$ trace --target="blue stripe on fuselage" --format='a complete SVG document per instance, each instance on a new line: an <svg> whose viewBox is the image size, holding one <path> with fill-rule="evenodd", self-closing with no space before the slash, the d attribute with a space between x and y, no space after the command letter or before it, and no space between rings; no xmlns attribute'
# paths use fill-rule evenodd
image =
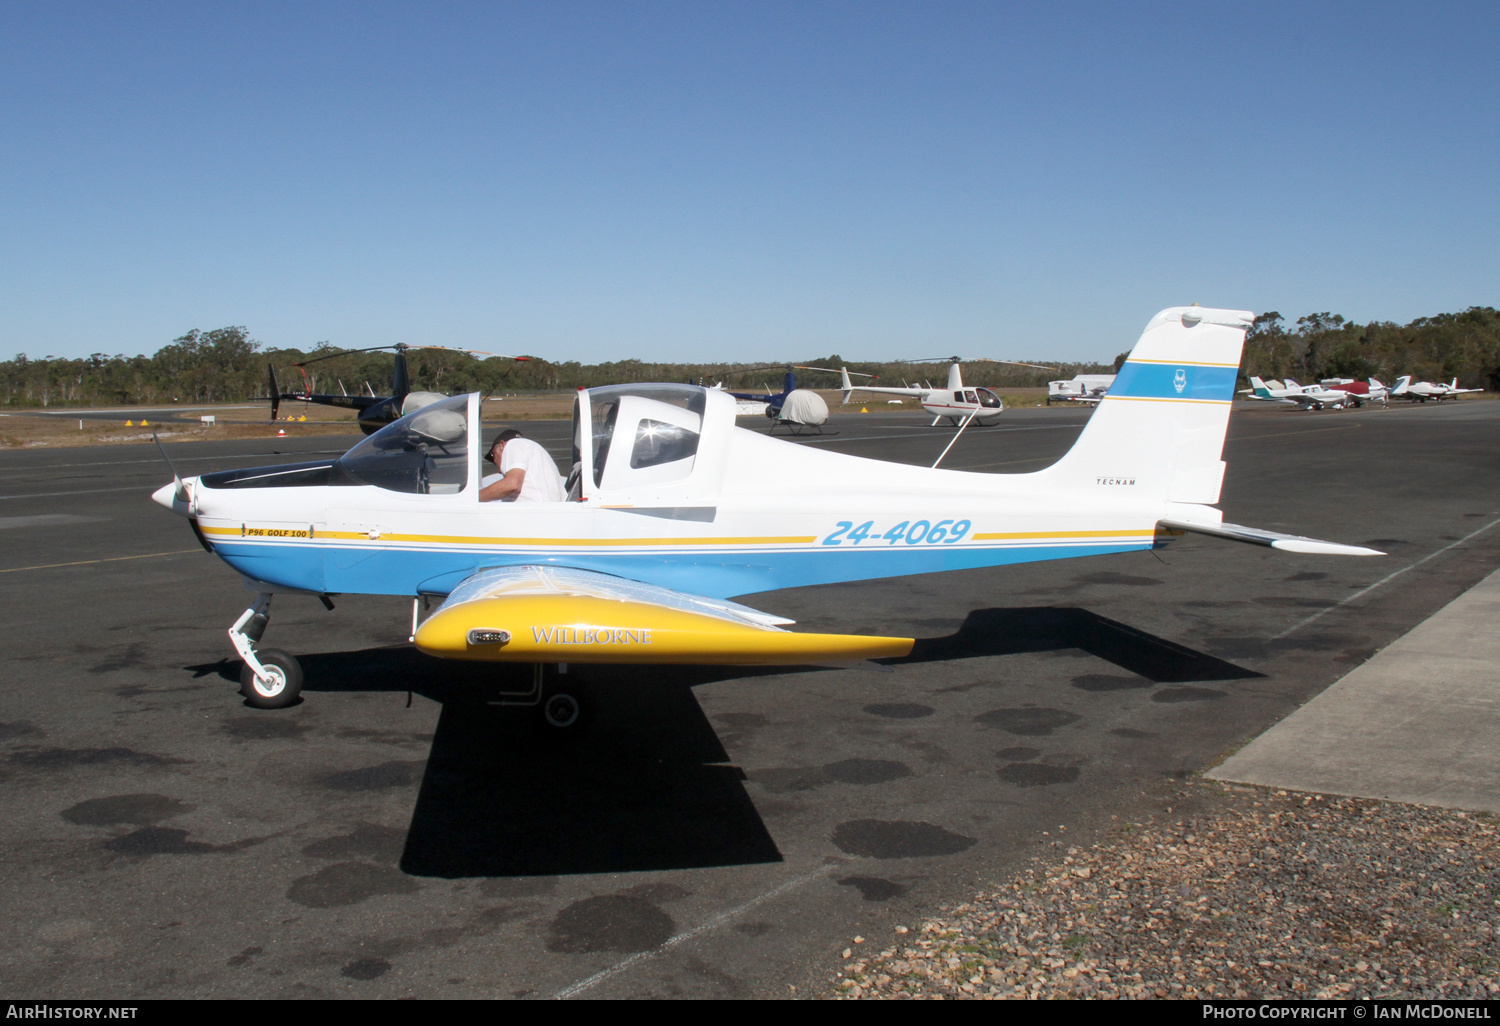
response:
<svg viewBox="0 0 1500 1026"><path fill-rule="evenodd" d="M1109 389L1106 397L1188 399L1218 401L1232 401L1238 369L1234 367L1207 366L1190 364L1142 363L1127 360Z"/></svg>
<svg viewBox="0 0 1500 1026"><path fill-rule="evenodd" d="M283 587L317 592L414 595L420 592L445 594L467 575L481 568L510 565L558 565L598 571L710 598L723 598L785 588L1078 557L1151 548L1150 540L1141 542L953 547L938 545L865 550L821 548L795 551L714 551L658 553L419 550L390 548L376 550L302 544L214 542L214 549L230 566L252 578Z"/></svg>

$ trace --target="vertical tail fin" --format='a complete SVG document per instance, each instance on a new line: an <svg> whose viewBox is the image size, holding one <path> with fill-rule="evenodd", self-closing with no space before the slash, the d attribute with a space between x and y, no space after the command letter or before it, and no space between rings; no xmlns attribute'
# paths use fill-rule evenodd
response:
<svg viewBox="0 0 1500 1026"><path fill-rule="evenodd" d="M269 394L271 405L271 420L275 421L279 412L280 392L274 370L274 366L268 363L269 383Z"/></svg>
<svg viewBox="0 0 1500 1026"><path fill-rule="evenodd" d="M846 367L841 367L841 381L842 397L841 402L845 404L849 402L852 395L853 386L848 372Z"/></svg>
<svg viewBox="0 0 1500 1026"><path fill-rule="evenodd" d="M1254 318L1251 312L1194 307L1168 308L1152 318L1073 448L1056 465L1041 472L1057 485L1092 496L1103 495L1106 488L1129 487L1131 498L1200 504L1218 502L1225 465L1221 457L1245 335Z"/></svg>
<svg viewBox="0 0 1500 1026"><path fill-rule="evenodd" d="M948 391L960 391L964 386L962 385L960 363L956 358L950 367L947 385Z"/></svg>
<svg viewBox="0 0 1500 1026"><path fill-rule="evenodd" d="M411 391L408 367L404 347L397 349L395 357L395 363L393 383L393 395L397 397L403 397Z"/></svg>

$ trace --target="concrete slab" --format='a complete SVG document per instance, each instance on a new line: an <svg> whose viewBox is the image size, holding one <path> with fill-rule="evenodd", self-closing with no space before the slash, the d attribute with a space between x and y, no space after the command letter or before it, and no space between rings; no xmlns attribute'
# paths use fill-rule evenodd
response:
<svg viewBox="0 0 1500 1026"><path fill-rule="evenodd" d="M1207 774L1212 779L1500 813L1500 607L1500 572L1495 572Z"/></svg>

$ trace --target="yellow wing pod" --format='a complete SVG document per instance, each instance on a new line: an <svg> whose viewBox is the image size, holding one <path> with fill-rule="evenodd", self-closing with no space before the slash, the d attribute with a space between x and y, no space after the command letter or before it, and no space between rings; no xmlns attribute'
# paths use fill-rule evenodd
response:
<svg viewBox="0 0 1500 1026"><path fill-rule="evenodd" d="M420 651L437 657L482 661L521 662L783 665L905 656L911 652L914 639L799 633L735 622L702 613L645 602L562 594L528 594L476 599L440 609L417 629L414 642Z"/></svg>

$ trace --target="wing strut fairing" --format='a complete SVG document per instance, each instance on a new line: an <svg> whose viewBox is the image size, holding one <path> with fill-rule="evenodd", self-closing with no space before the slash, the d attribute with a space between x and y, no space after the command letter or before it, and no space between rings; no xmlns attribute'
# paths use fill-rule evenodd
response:
<svg viewBox="0 0 1500 1026"><path fill-rule="evenodd" d="M903 656L910 653L914 639L842 635L791 633L778 626L793 622L730 601L709 599L594 571L548 566L511 566L479 571L463 581L415 632L415 645L428 655L475 661L748 665L794 665Z"/></svg>

